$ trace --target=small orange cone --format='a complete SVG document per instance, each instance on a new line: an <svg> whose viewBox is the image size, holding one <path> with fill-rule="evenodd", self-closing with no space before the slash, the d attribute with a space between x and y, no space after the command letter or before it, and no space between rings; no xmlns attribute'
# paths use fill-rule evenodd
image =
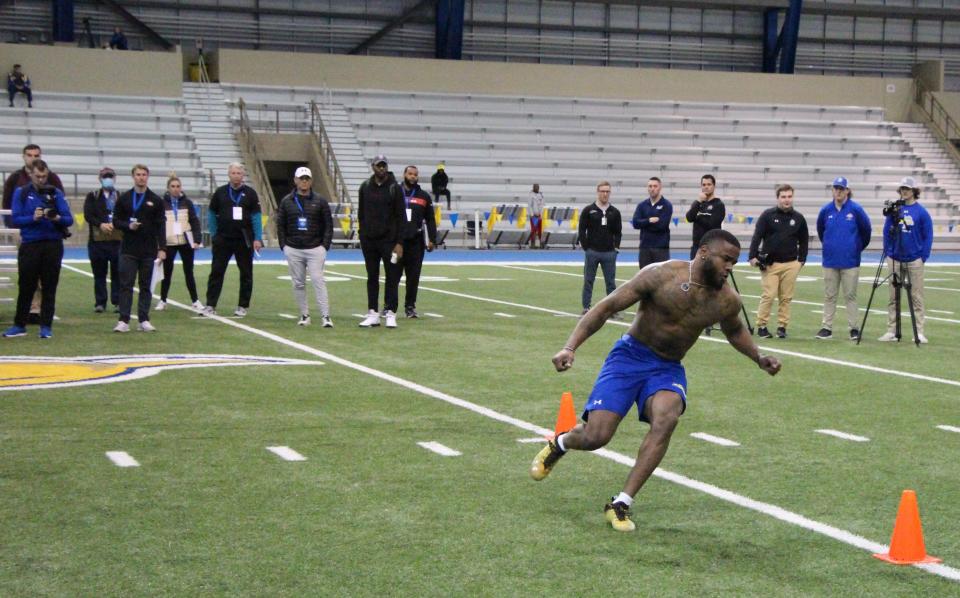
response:
<svg viewBox="0 0 960 598"><path fill-rule="evenodd" d="M562 394L560 407L557 418L554 434L554 439L555 437L572 429L577 425L577 420L571 392L565 392Z"/></svg>
<svg viewBox="0 0 960 598"><path fill-rule="evenodd" d="M926 555L921 523L916 495L913 490L904 490L901 499L890 545L889 553L883 554L876 554L872 556L885 561L894 564L941 563L942 559Z"/></svg>

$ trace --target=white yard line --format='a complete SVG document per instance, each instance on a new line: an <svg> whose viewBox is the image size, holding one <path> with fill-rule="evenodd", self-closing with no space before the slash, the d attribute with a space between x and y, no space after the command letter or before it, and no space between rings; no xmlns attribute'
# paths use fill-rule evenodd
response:
<svg viewBox="0 0 960 598"><path fill-rule="evenodd" d="M279 313L278 316L282 318L294 320L298 319L297 318L297 316L292 315L283 313Z"/></svg>
<svg viewBox="0 0 960 598"><path fill-rule="evenodd" d="M286 446L269 446L265 448L285 461L306 461L307 459L300 453Z"/></svg>
<svg viewBox="0 0 960 598"><path fill-rule="evenodd" d="M133 457L126 452L122 451L107 451L105 454L109 460L119 467L127 468L130 467L139 467L140 465Z"/></svg>
<svg viewBox="0 0 960 598"><path fill-rule="evenodd" d="M461 456L462 453L435 441L431 441L427 442L417 442L417 444L423 448L443 456Z"/></svg>
<svg viewBox="0 0 960 598"><path fill-rule="evenodd" d="M858 442L869 442L869 438L831 429L818 429L814 431L821 434L827 435L846 440Z"/></svg>
<svg viewBox="0 0 960 598"><path fill-rule="evenodd" d="M407 389L532 433L544 436L552 434L549 429L513 417L494 410L405 379L337 356L245 324L218 316L213 316L209 319L304 352ZM889 547L836 527L813 520L775 505L759 501L682 475L657 468L653 476L705 493L725 501L803 528L872 553L886 553ZM960 581L960 570L940 564L920 564L915 567L954 581ZM602 448L589 453L631 467L635 464L635 458ZM169 304L187 311L191 310L190 306L174 301ZM533 308L550 313L557 311L544 308ZM74 269L82 274L92 277L90 273ZM889 371L877 368L881 372Z"/></svg>
<svg viewBox="0 0 960 598"><path fill-rule="evenodd" d="M947 425L936 425L937 428L942 430L951 432L960 433L960 427L953 426Z"/></svg>
<svg viewBox="0 0 960 598"><path fill-rule="evenodd" d="M543 443L547 442L547 437L534 437L532 438L521 438L517 439L517 442L522 443Z"/></svg>
<svg viewBox="0 0 960 598"><path fill-rule="evenodd" d="M740 446L740 443L724 438L701 432L690 433L690 436L702 440L722 446L731 447L735 447Z"/></svg>
<svg viewBox="0 0 960 598"><path fill-rule="evenodd" d="M443 315L430 312L424 312L424 315L429 317L436 318L441 318L445 317Z"/></svg>
<svg viewBox="0 0 960 598"><path fill-rule="evenodd" d="M501 312L493 312L493 315L506 318L515 318L518 316L511 314L509 314Z"/></svg>

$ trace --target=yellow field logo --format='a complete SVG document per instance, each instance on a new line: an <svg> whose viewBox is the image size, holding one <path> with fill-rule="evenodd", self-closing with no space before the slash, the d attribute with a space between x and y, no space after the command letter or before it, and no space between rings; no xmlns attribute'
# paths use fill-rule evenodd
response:
<svg viewBox="0 0 960 598"><path fill-rule="evenodd" d="M234 355L168 354L164 355L126 355L83 357L50 357L22 356L0 357L0 391L56 388L116 382L143 378L154 375L163 370L191 368L241 366L284 365L323 365L323 362L269 357Z"/></svg>

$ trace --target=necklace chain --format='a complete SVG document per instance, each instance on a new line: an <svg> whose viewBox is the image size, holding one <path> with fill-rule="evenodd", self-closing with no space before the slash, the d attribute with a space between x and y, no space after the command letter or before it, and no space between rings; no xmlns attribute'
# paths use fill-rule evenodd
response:
<svg viewBox="0 0 960 598"><path fill-rule="evenodd" d="M692 259L689 263L689 269L688 281L680 284L682 292L689 292L691 285L694 285L702 288L706 286L701 283L692 280L692 269L694 261Z"/></svg>

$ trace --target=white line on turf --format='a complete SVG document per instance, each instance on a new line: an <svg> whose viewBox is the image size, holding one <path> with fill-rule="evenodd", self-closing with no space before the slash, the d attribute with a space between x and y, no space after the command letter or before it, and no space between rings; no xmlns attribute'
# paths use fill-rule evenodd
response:
<svg viewBox="0 0 960 598"><path fill-rule="evenodd" d="M445 317L443 315L429 312L424 312L424 315L429 317L436 318L441 318Z"/></svg>
<svg viewBox="0 0 960 598"><path fill-rule="evenodd" d="M937 428L942 430L951 432L960 433L960 427L958 427L947 425L936 425Z"/></svg>
<svg viewBox="0 0 960 598"><path fill-rule="evenodd" d="M510 314L509 314L501 312L494 312L493 315L506 318L514 318L518 316Z"/></svg>
<svg viewBox="0 0 960 598"><path fill-rule="evenodd" d="M543 443L547 442L547 437L535 437L533 438L523 438L517 439L517 442L522 443Z"/></svg>
<svg viewBox="0 0 960 598"><path fill-rule="evenodd" d="M282 318L295 320L298 318L295 316L290 314L280 313L277 315Z"/></svg>
<svg viewBox="0 0 960 598"><path fill-rule="evenodd" d="M926 311L937 313L949 314L951 315L955 313L955 312L947 310L931 309L927 309Z"/></svg>
<svg viewBox="0 0 960 598"><path fill-rule="evenodd" d="M724 438L701 432L690 433L690 436L696 438L722 446L733 447L740 446L740 443Z"/></svg>
<svg viewBox="0 0 960 598"><path fill-rule="evenodd" d="M473 281L508 281L513 280L510 278L503 278L481 277L470 277L466 280Z"/></svg>
<svg viewBox="0 0 960 598"><path fill-rule="evenodd" d="M294 450L286 446L269 446L265 448L285 461L306 461L306 457Z"/></svg>
<svg viewBox="0 0 960 598"><path fill-rule="evenodd" d="M417 444L423 448L443 456L461 456L462 453L435 441L431 441L427 442L417 442Z"/></svg>
<svg viewBox="0 0 960 598"><path fill-rule="evenodd" d="M119 467L139 467L140 465L133 457L126 452L122 451L107 451L105 454L109 460Z"/></svg>
<svg viewBox="0 0 960 598"><path fill-rule="evenodd" d="M858 442L868 442L870 439L866 437L847 433L831 429L817 429L815 432L822 434L831 436L846 440Z"/></svg>
<svg viewBox="0 0 960 598"><path fill-rule="evenodd" d="M213 315L210 319L304 352L410 390L535 434L546 436L552 433L549 429L513 417L488 408L376 369L356 363L332 354L242 323L218 316ZM698 480L657 468L653 476L702 492L728 502L803 528L872 553L885 553L890 549L887 545L877 543L842 529L813 520L775 505L755 500ZM960 570L941 564L920 564L912 566L948 579L960 581ZM635 458L602 448L589 453L631 467L635 464ZM191 307L171 300L170 305L189 311ZM529 305L530 309L552 313L557 311ZM75 268L70 269L92 278L92 274ZM443 291L453 295L462 294Z"/></svg>

